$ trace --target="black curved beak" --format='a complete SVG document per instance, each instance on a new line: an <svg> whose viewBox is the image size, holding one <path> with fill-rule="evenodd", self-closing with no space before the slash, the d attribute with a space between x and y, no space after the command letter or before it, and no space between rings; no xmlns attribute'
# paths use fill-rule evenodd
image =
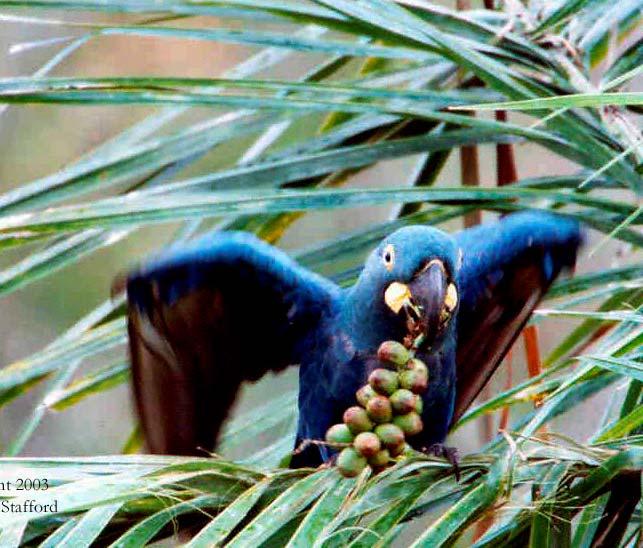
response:
<svg viewBox="0 0 643 548"><path fill-rule="evenodd" d="M442 261L434 260L426 265L414 278L409 285L412 300L420 311L420 319L427 341L432 341L438 334L443 323L445 303L447 295L448 277Z"/></svg>

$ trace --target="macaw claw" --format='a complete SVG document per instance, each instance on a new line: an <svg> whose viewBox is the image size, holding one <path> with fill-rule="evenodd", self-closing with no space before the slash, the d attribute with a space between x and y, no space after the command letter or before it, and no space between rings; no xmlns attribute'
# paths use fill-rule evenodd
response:
<svg viewBox="0 0 643 548"><path fill-rule="evenodd" d="M458 451L456 447L450 447L440 443L435 443L428 447L424 447L420 450L425 454L444 458L453 466L453 470L457 481L460 482L460 472Z"/></svg>

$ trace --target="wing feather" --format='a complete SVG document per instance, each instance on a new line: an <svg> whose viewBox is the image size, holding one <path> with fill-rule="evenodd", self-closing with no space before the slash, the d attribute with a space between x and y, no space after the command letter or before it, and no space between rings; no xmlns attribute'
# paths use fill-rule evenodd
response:
<svg viewBox="0 0 643 548"><path fill-rule="evenodd" d="M142 269L130 275L127 282L130 350L135 401L149 452L165 454L200 454L214 449L217 437L242 383L259 379L268 371L276 371L297 363L310 338L314 335L321 317L332 304L338 290L334 285L302 268L280 251L248 235L236 233L219 233L205 237L186 248L171 250Z"/></svg>
<svg viewBox="0 0 643 548"><path fill-rule="evenodd" d="M463 231L455 237L462 252L462 264L459 272L460 304L457 321L458 333L456 399L453 422L457 421L486 384L524 327L533 311L561 271L574 268L578 248L582 240L578 224L566 218L543 212L525 212L508 216L496 223L483 225Z"/></svg>

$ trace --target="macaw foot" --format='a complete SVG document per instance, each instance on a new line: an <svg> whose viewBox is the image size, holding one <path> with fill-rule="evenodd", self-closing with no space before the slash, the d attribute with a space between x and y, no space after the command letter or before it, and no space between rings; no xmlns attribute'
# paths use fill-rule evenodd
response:
<svg viewBox="0 0 643 548"><path fill-rule="evenodd" d="M325 441L310 439L306 439L300 441L292 452L290 462L290 468L296 468L307 467L323 469L333 467L336 463L339 453L334 453L324 462L319 451L314 448L318 446L331 447L336 449L340 449L350 444L331 444Z"/></svg>
<svg viewBox="0 0 643 548"><path fill-rule="evenodd" d="M444 458L453 466L453 470L457 481L460 481L460 475L459 458L457 448L445 446L444 444L436 443L428 447L422 448L422 452L426 454Z"/></svg>

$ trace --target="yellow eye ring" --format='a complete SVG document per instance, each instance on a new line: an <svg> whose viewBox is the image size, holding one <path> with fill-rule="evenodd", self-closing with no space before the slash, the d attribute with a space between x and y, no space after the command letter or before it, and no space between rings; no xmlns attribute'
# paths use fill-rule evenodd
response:
<svg viewBox="0 0 643 548"><path fill-rule="evenodd" d="M388 244L384 249L382 255L382 259L385 266L388 271L391 271L394 265L395 261L395 252L393 244Z"/></svg>

